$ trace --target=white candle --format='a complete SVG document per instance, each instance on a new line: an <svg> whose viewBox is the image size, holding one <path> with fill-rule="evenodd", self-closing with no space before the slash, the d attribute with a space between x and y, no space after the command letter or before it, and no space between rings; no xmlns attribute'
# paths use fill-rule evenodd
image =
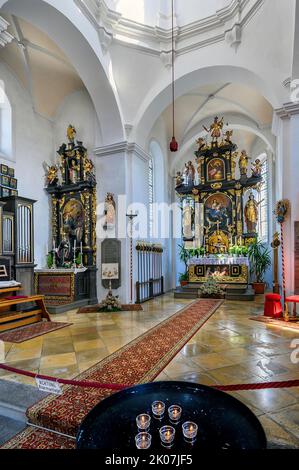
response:
<svg viewBox="0 0 299 470"><path fill-rule="evenodd" d="M54 252L56 248L55 242L55 239L53 239L53 248Z"/></svg>
<svg viewBox="0 0 299 470"><path fill-rule="evenodd" d="M83 252L83 246L81 241L80 248L81 256Z"/></svg>

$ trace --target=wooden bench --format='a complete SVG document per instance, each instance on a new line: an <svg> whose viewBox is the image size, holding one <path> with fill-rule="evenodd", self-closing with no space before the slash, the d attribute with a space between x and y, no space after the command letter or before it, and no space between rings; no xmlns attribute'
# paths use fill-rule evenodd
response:
<svg viewBox="0 0 299 470"><path fill-rule="evenodd" d="M14 329L23 326L36 323L45 319L50 322L50 317L47 311L44 301L44 296L37 295L35 296L30 296L23 298L18 298L7 300L0 297L0 332ZM28 309L24 310L15 310L16 306L21 306L28 303L31 304L35 304L34 306L30 305Z"/></svg>

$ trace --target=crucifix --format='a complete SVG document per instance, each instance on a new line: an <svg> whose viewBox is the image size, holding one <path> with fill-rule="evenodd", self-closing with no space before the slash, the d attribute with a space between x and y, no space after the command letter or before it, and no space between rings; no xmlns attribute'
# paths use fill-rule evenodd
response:
<svg viewBox="0 0 299 470"><path fill-rule="evenodd" d="M131 210L130 214L126 214L126 216L129 220L129 225L130 229L129 233L130 243L130 303L132 306L133 302L133 230L134 220L137 216L137 214L133 214Z"/></svg>

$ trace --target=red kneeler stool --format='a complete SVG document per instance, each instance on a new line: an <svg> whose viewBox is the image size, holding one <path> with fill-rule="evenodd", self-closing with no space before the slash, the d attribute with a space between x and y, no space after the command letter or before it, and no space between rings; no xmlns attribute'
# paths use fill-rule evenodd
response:
<svg viewBox="0 0 299 470"><path fill-rule="evenodd" d="M283 313L283 309L281 303L281 296L278 294L266 294L265 299L264 312L264 316L275 318L279 318L281 317Z"/></svg>

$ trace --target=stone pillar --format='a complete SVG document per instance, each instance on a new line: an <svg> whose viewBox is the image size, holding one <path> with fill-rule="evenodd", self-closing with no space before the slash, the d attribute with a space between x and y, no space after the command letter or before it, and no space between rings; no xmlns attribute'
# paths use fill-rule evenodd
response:
<svg viewBox="0 0 299 470"><path fill-rule="evenodd" d="M299 220L299 104L288 103L275 112L273 126L273 130L277 137L277 154L275 163L276 169L275 174L276 200L273 201L273 207L279 199L288 199L291 204L291 210L287 220L284 226L284 242L286 282L286 287L287 295L294 292L294 285L295 265L294 252L295 238L294 234L295 222Z"/></svg>

